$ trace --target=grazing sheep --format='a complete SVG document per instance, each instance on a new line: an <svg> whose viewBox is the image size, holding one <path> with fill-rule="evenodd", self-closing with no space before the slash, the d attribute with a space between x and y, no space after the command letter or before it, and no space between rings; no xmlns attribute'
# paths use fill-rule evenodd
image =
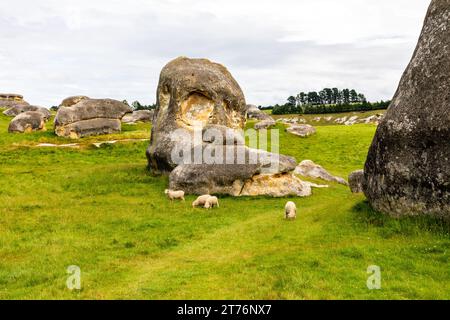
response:
<svg viewBox="0 0 450 320"><path fill-rule="evenodd" d="M289 220L293 220L296 219L296 213L297 209L295 203L290 201L291 202L287 202L285 208L285 218Z"/></svg>
<svg viewBox="0 0 450 320"><path fill-rule="evenodd" d="M212 196L209 195L201 195L203 196L199 196L192 204L193 209L194 208L200 206L204 206L208 198Z"/></svg>
<svg viewBox="0 0 450 320"><path fill-rule="evenodd" d="M166 188L165 193L171 201L172 200L177 199L181 199L181 200L185 201L184 195L184 191L175 191L167 189Z"/></svg>
<svg viewBox="0 0 450 320"><path fill-rule="evenodd" d="M206 201L204 207L204 208L209 209L210 209L216 206L216 207L220 207L219 206L218 198L214 196L210 196Z"/></svg>

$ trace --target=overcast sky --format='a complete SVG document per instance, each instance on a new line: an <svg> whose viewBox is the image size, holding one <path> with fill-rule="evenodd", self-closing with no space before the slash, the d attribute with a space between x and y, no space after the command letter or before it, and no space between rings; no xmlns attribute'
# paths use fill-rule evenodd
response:
<svg viewBox="0 0 450 320"><path fill-rule="evenodd" d="M316 90L333 86L354 88L364 93L371 100L390 99L395 91L402 73L411 58L430 0L198 0L128 0L124 1L106 0L14 0L2 5L0 11L0 92L22 93L28 102L49 107L58 104L67 96L83 94L95 98L106 98L153 103L160 70L169 61L178 56L209 58L226 66L242 87L248 103L265 105L283 102L289 96L301 91Z"/></svg>

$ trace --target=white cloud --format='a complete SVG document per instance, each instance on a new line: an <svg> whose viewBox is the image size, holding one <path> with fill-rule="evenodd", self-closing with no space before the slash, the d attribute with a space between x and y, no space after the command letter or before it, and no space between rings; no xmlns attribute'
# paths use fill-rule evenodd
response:
<svg viewBox="0 0 450 320"><path fill-rule="evenodd" d="M366 93L370 99L387 99L393 95L400 77L411 56L418 37L429 0L274 0L244 1L231 0L163 1L133 0L123 1L101 0L94 1L82 0L75 1L49 0L36 1L16 0L3 7L0 17L0 91L23 93L29 102L48 106L58 104L65 96L81 94L97 97L109 97L118 99L139 100L146 103L154 102L159 73L164 64L177 56L206 57L226 65L241 85L248 101L257 104L270 104L283 101L288 95L304 90L320 89L326 86L353 87Z"/></svg>

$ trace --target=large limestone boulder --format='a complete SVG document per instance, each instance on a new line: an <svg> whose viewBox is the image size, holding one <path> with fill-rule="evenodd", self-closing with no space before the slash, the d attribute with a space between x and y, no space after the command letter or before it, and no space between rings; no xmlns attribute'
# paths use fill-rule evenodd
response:
<svg viewBox="0 0 450 320"><path fill-rule="evenodd" d="M365 177L364 192L372 206L377 210L395 216L430 215L450 219L450 45L450 0L432 0L419 41L411 62L404 73L392 102L379 126L369 151L365 166Z"/></svg>
<svg viewBox="0 0 450 320"><path fill-rule="evenodd" d="M41 112L37 111L27 111L20 114L13 118L9 125L8 132L13 133L26 133L34 131L45 131L45 124L46 120L44 116Z"/></svg>
<svg viewBox="0 0 450 320"><path fill-rule="evenodd" d="M133 124L137 123L138 122L151 122L153 118L154 112L154 110L136 110L138 111L133 111L133 113L125 115L122 119L122 123Z"/></svg>
<svg viewBox="0 0 450 320"><path fill-rule="evenodd" d="M58 136L62 136L76 139L87 136L116 133L121 131L121 120L124 115L132 112L131 108L120 101L109 99L85 99L80 101L76 104L69 107L60 107L55 118L55 132Z"/></svg>
<svg viewBox="0 0 450 320"><path fill-rule="evenodd" d="M43 107L35 106L27 104L17 104L3 112L4 115L12 117L15 117L21 113L32 111L36 111L41 113L45 119L46 122L51 116L51 114L49 110Z"/></svg>
<svg viewBox="0 0 450 320"><path fill-rule="evenodd" d="M161 72L157 92L157 105L152 129L151 142L147 152L150 167L156 170L168 172L172 171L178 164L171 159L171 152L178 142L173 140L171 134L178 129L185 129L192 137L195 126L205 126L209 124L220 124L226 127L237 129L244 128L246 107L244 96L238 84L224 66L205 59L191 59L183 57L179 57L166 65Z"/></svg>
<svg viewBox="0 0 450 320"><path fill-rule="evenodd" d="M83 100L90 99L89 97L81 95L77 95L79 96L72 96L64 99L61 103L59 107L70 107L74 105Z"/></svg>
<svg viewBox="0 0 450 320"><path fill-rule="evenodd" d="M162 69L157 92L157 106L153 122L151 142L147 152L149 167L156 172L169 173L169 185L170 189L183 190L189 194L227 194L235 196L246 195L269 195L278 196L295 195L302 196L311 194L310 187L304 184L292 174L296 164L295 159L246 147L242 131L245 125L247 109L242 91L237 83L225 67L205 59L192 59L181 57L170 62Z"/></svg>
<svg viewBox="0 0 450 320"><path fill-rule="evenodd" d="M296 167L294 173L302 176L317 179L321 179L327 181L332 181L340 184L347 185L349 184L343 178L331 175L330 173L321 166L317 164L310 160L304 160Z"/></svg>

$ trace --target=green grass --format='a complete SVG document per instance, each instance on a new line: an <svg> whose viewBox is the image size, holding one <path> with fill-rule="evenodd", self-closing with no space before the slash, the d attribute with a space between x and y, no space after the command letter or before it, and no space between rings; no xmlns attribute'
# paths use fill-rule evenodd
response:
<svg viewBox="0 0 450 320"><path fill-rule="evenodd" d="M163 194L168 178L155 176L146 171L145 151L148 141L129 142L95 148L90 145L93 141L123 138L149 138L149 125L125 126L123 134L81 139L82 149L36 148L38 142L69 143L74 141L56 137L50 131L23 135L7 133L8 117L0 116L0 299L176 299L446 299L450 298L449 227L437 221L420 219L395 220L371 211L362 195L352 195L346 186L331 184L329 189L316 189L313 196L306 198L291 198L298 206L298 219L292 223L283 220L283 210L286 199L225 197L220 199L221 208L211 211L191 208L190 203L195 197L189 195L186 202L169 202ZM333 173L346 177L352 170L362 168L368 147L375 131L374 125L319 126L316 135L306 139L298 138L281 130L280 151L301 160L310 159L319 163ZM82 291L72 291L66 288L66 268L71 265L80 266L82 274ZM371 291L366 286L368 265L380 265L382 272L382 289Z"/></svg>

